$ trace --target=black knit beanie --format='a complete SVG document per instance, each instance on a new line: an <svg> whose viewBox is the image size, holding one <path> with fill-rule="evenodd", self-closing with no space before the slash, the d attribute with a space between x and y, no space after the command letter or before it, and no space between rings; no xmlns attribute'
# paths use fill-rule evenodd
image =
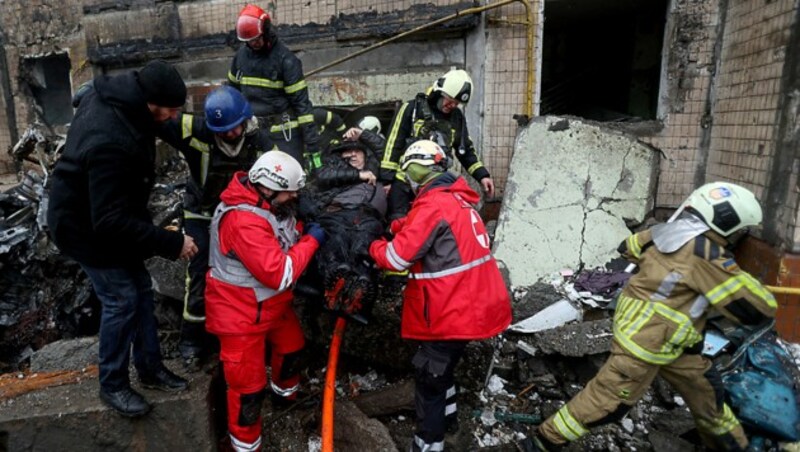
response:
<svg viewBox="0 0 800 452"><path fill-rule="evenodd" d="M186 100L187 91L185 84L177 70L169 64L161 60L154 60L145 65L138 73L138 82L144 93L147 102L163 107L177 108L183 106Z"/></svg>

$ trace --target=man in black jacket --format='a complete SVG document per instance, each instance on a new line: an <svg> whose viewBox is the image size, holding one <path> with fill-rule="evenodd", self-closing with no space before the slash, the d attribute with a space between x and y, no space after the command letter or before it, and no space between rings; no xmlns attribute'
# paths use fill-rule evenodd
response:
<svg viewBox="0 0 800 452"><path fill-rule="evenodd" d="M82 95L66 141L65 149L52 174L47 218L52 238L62 252L76 260L88 275L102 306L99 357L100 399L120 414L131 417L146 414L151 408L142 395L131 389L128 371L131 343L136 370L143 387L177 392L188 388L188 383L168 370L162 363L154 309L154 298L150 276L143 261L152 256L187 259L196 254L197 248L191 236L154 227L147 205L155 174L155 132L158 124L176 117L186 98L186 88L178 72L164 61L153 61L140 70L116 76L99 76Z"/></svg>
<svg viewBox="0 0 800 452"><path fill-rule="evenodd" d="M319 162L319 138L301 62L278 38L272 26L269 15L256 5L246 5L241 11L237 20L236 29L238 39L246 43L235 54L228 76L230 85L242 92L251 104L254 112L261 122L261 127L269 128L271 139L279 149L293 156L309 173L315 170L308 162Z"/></svg>
<svg viewBox="0 0 800 452"><path fill-rule="evenodd" d="M258 122L253 116L251 106L240 92L229 86L222 86L209 94L205 100L204 117L183 113L178 119L167 122L159 137L180 151L186 159L191 175L187 192L184 198L184 230L195 239L199 251L190 261L187 271L187 289L185 297L179 349L187 371L197 371L207 354L208 338L205 329L205 277L208 269L209 249L209 228L213 212L220 200L220 195L230 182L235 172L249 169L263 153L273 148L267 131L259 127Z"/></svg>

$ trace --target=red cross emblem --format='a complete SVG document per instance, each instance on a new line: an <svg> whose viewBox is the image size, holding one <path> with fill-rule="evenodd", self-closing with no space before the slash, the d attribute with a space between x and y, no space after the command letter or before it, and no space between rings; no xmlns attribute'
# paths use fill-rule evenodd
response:
<svg viewBox="0 0 800 452"><path fill-rule="evenodd" d="M282 170L282 166L278 164L279 165L275 165L275 172L281 172Z"/></svg>

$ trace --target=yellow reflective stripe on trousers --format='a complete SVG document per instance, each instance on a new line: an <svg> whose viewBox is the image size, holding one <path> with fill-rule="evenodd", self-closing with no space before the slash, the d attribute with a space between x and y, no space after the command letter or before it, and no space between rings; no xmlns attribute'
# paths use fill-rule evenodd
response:
<svg viewBox="0 0 800 452"><path fill-rule="evenodd" d="M570 414L567 405L564 405L556 414L554 418L554 424L556 428L562 436L562 437L568 441L574 441L587 434L588 430Z"/></svg>
<svg viewBox="0 0 800 452"><path fill-rule="evenodd" d="M484 166L482 163L483 162L476 162L467 169L467 171L469 174L473 174L476 170Z"/></svg>
<svg viewBox="0 0 800 452"><path fill-rule="evenodd" d="M254 77L243 77L237 82L243 85L260 87L263 88L280 89L284 88L284 81L277 81L264 78Z"/></svg>
<svg viewBox="0 0 800 452"><path fill-rule="evenodd" d="M738 426L739 422L734 415L732 411L727 404L723 404L723 411L721 417L710 421L703 419L697 419L698 427L703 431L714 436L719 436L724 435L730 432Z"/></svg>
<svg viewBox="0 0 800 452"><path fill-rule="evenodd" d="M625 349L643 361L659 365L667 364L677 359L683 351L683 347L688 347L700 341L702 337L696 330L688 316L670 308L662 303L645 301L621 295L618 302L617 311L614 318L614 338ZM676 330L673 334L661 347L658 353L645 349L635 342L632 338L657 314L676 324Z"/></svg>
<svg viewBox="0 0 800 452"><path fill-rule="evenodd" d="M188 210L183 210L183 215L184 219L203 220L211 221L212 220L212 216L210 215L206 215L193 212L192 212Z"/></svg>
<svg viewBox="0 0 800 452"><path fill-rule="evenodd" d="M300 80L300 81L294 84L285 87L284 90L287 94L292 94L303 89L307 88L307 84L306 84L305 80Z"/></svg>
<svg viewBox="0 0 800 452"><path fill-rule="evenodd" d="M234 74L229 70L228 73L228 78L230 81L238 84L239 82Z"/></svg>
<svg viewBox="0 0 800 452"><path fill-rule="evenodd" d="M192 115L188 114L183 114L181 123L182 127L182 139L186 139L192 135L192 127L193 119Z"/></svg>
<svg viewBox="0 0 800 452"><path fill-rule="evenodd" d="M763 300L771 307L776 308L777 304L773 295L766 290L759 282L746 273L742 273L731 277L705 294L706 297L712 305L716 305L742 288L746 288L754 294Z"/></svg>
<svg viewBox="0 0 800 452"><path fill-rule="evenodd" d="M307 115L302 115L298 116L297 120L298 124L306 124L311 123L315 120L313 120L313 115L311 114L305 114Z"/></svg>

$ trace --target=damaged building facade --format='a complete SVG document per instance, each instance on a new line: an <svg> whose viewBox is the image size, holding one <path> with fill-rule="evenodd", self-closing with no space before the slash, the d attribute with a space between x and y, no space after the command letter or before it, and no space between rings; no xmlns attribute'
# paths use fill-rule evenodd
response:
<svg viewBox="0 0 800 452"><path fill-rule="evenodd" d="M769 284L795 286L800 282L800 212L797 192L800 28L798 0L725 1L683 0L590 2L582 0L454 1L331 0L322 2L277 1L266 4L281 37L303 61L314 105L350 110L365 105L384 105L383 119L388 125L393 105L411 98L451 67L465 67L476 82L472 100L466 110L472 136L500 190L494 206L513 197L516 186L508 176L531 179L520 171L513 175L512 157L528 149L517 139L525 135L528 117L555 115L594 120L601 140L611 148L616 136L604 137L611 125L657 156L645 158L654 169L636 216L627 211L614 214L625 226L632 226L654 212L663 218L702 182L727 179L753 189L767 212L759 241L750 241L747 267ZM236 41L233 30L234 18L245 2L216 1L33 1L5 1L0 17L0 149L10 149L32 124L53 135L63 134L73 114L68 101L79 85L95 76L138 67L158 57L176 64L191 89L187 110L200 113L205 95L225 80ZM800 337L800 302L782 295L781 333L790 338ZM331 62L405 31L453 15L451 19L328 68ZM20 166L4 151L0 155L1 182L16 183ZM598 237L612 246L624 229L617 227L614 232ZM571 266L594 265L578 251ZM594 194L602 208L604 200L614 200L612 191ZM482 13L456 14L500 3ZM593 185L584 183L582 190L588 193ZM553 264L554 271L570 262Z"/></svg>
<svg viewBox="0 0 800 452"><path fill-rule="evenodd" d="M489 388L490 402L467 400L486 409L474 414L485 427L502 421L491 409L497 398L530 416L521 422L536 423L571 396L597 371L610 342L608 310L585 317L565 300L541 290L540 276L604 265L626 234L652 218L665 219L697 186L717 179L748 186L762 201L766 218L756 240L748 240L741 264L767 284L800 287L800 203L797 179L800 167L800 0L478 0L373 0L275 0L258 4L269 11L281 37L303 62L313 104L342 111L375 112L387 127L394 106L423 90L452 66L467 69L475 82L473 98L466 109L471 135L500 192L483 207L488 217L498 216L494 251L514 289L516 322L550 308L569 321L586 320L563 328L537 329L534 337L511 331L494 351L488 343L467 367L472 385ZM205 95L225 80L237 42L232 28L244 1L212 0L165 1L47 0L5 0L0 11L0 186L22 185L22 194L37 200L43 179L21 170L41 171L34 161L15 161L12 147L31 136L31 147L65 133L72 116L70 98L77 88L97 75L135 69L158 57L177 66L190 88L186 111L201 113ZM37 301L75 299L63 322L94 325L88 284L68 285L78 266L35 246L10 248L15 225L1 218L0 250L6 245L15 258L49 262L27 278L64 281L38 293ZM672 443L681 451L677 427L641 431L674 418L693 425L681 400L662 387L624 426L622 448ZM163 448L209 449L214 437L188 437L183 411L210 417L189 420L190 424L212 424L206 393L196 391L158 402L182 416L150 420L144 429L162 432ZM784 339L800 341L800 297L781 295L777 326ZM55 388L58 397L30 396L31 406L45 405L40 399L90 401L93 396L85 386ZM449 16L456 17L327 68L330 63L393 36ZM367 348L396 340L397 323L382 319L393 339L354 340L348 346L377 363ZM48 419L36 425L21 417L7 422L31 438L50 428ZM87 418L72 416L52 441L77 437ZM289 417L270 421L269 432L300 432L304 423ZM174 299L182 298L182 268L176 268L170 286L156 289ZM355 438L380 436L339 426L337 445ZM98 425L116 425L117 420L93 405L86 408ZM20 340L37 348L52 340L31 328ZM125 430L105 442L126 449L133 434ZM507 394L496 376L531 387ZM193 387L209 387L209 375L194 375ZM593 438L599 450L608 450L603 432ZM456 14L495 4L503 4L484 13ZM501 428L492 431L480 444L491 445ZM383 359L407 363L395 353L384 353ZM353 446L349 449L384 450L380 445ZM25 208L15 195L0 200ZM484 366L492 352L497 356L487 374ZM385 421L395 430L401 416ZM660 443L655 440L662 430L671 433ZM60 418L62 406L46 407ZM507 429L508 443L519 432Z"/></svg>
<svg viewBox="0 0 800 452"><path fill-rule="evenodd" d="M564 140L536 138L555 132L550 126L536 132L537 115L577 118L598 125L580 145L598 154L617 147L618 136L606 137L608 129L620 130L648 154L640 160L655 168L644 187L644 199L634 214L630 209L614 212L618 225L606 244L589 246L613 249L625 227L632 227L654 213L663 218L697 186L713 180L729 180L751 188L762 201L766 214L759 241L749 242L744 265L769 284L792 286L800 282L800 211L797 197L800 27L798 0L727 1L682 0L590 2L585 0L417 1L387 1L332 0L321 2L278 1L265 4L281 37L302 59L314 105L350 110L365 105L385 105L383 120L388 127L392 105L411 98L452 66L467 69L476 82L472 100L466 111L473 138L497 184L499 196L486 205L495 214L502 196L511 206L517 187L513 178L544 186L564 173L543 172L532 179L524 164L513 164L515 152L560 159L547 148ZM205 94L224 81L237 43L233 31L234 18L245 2L214 1L8 1L0 16L0 149L10 149L31 125L50 135L64 135L73 113L68 101L78 87L96 75L137 68L155 57L175 63L189 86L188 112L201 112ZM782 295L781 333L790 338L800 337L800 322L794 323L800 302ZM596 211L618 201L612 180L607 194L588 180L571 188L579 197L596 189ZM436 21L436 25L334 65L330 63L396 35ZM20 166L9 153L0 152L2 182L15 183ZM596 265L581 252L569 257L573 268ZM586 214L583 223L559 226L585 232L594 219ZM529 195L517 210L537 203ZM596 134L603 145L590 147ZM571 263L553 264L552 272Z"/></svg>
<svg viewBox="0 0 800 452"><path fill-rule="evenodd" d="M367 104L395 105L414 96L452 66L467 69L477 83L467 111L471 134L499 188L498 202L512 184L507 184L517 139L527 116L568 115L608 124L626 124L626 133L657 151L656 171L649 185L645 213L671 211L698 185L713 180L731 180L754 190L767 212L759 242L750 242L751 270L770 284L796 286L800 280L800 232L797 181L800 30L798 0L681 0L592 2L583 0L477 1L388 1L333 0L317 2L271 1L265 5L284 40L303 61L314 105L350 109ZM206 93L225 80L236 41L233 31L234 18L245 2L216 1L23 1L5 1L0 20L0 149L9 149L32 123L53 134L63 133L72 116L69 99L79 85L98 75L138 67L158 57L176 64L191 88L187 111L200 112ZM480 14L465 14L326 69L328 63L398 34L458 12L494 3L504 4ZM790 338L800 335L800 304L783 295L779 330ZM0 151L0 173L6 183L16 182L17 167L8 153ZM388 123L392 108L387 108L382 119Z"/></svg>

